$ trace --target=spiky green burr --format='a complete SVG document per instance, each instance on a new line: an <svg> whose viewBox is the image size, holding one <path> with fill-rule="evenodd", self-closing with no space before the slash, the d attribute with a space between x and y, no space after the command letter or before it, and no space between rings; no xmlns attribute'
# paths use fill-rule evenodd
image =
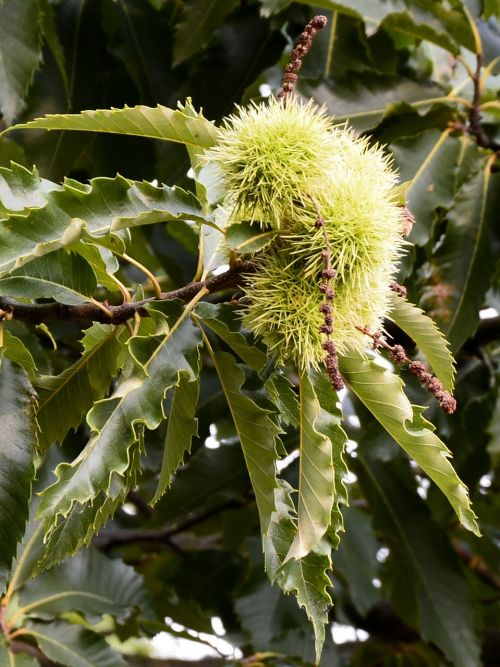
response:
<svg viewBox="0 0 500 667"><path fill-rule="evenodd" d="M333 127L332 121L311 102L303 104L292 98L285 104L272 98L267 105L254 105L239 109L238 115L229 115L220 131L217 146L208 153L208 159L217 163L233 202L233 221L250 220L279 229L283 226L284 222L296 213L297 207L305 203L307 196L321 189L324 176L324 165L330 158L330 146L323 143L323 139Z"/></svg>
<svg viewBox="0 0 500 667"><path fill-rule="evenodd" d="M397 177L390 161L381 148L371 145L345 127L335 127L324 111L311 103L304 104L290 96L286 105L273 99L266 105L253 105L230 117L220 132L220 141L209 157L218 163L229 192L228 200L232 202L232 222L250 219L279 230L280 235L275 247L255 257L257 268L245 290L250 302L244 314L244 324L260 336L283 364L292 360L301 368L318 367L324 359L321 306L324 298L319 289L325 264L325 231L328 237L331 266L336 270L333 331L331 338L339 353L344 354L353 349L365 351L370 341L357 328L379 329L388 307L390 289L404 245L402 212L393 195ZM319 214L325 228L317 224Z"/></svg>

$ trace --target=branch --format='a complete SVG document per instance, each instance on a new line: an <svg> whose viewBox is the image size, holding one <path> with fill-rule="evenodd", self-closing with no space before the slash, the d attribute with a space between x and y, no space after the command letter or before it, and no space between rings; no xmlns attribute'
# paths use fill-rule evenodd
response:
<svg viewBox="0 0 500 667"><path fill-rule="evenodd" d="M179 534L187 531L197 525L227 509L234 508L238 508L243 506L247 503L241 500L232 499L222 504L210 509L191 516L182 522L159 529L152 530L136 529L109 530L95 536L93 543L97 548L103 551L108 551L115 547L138 543L164 544L176 547L171 542L171 538Z"/></svg>
<svg viewBox="0 0 500 667"><path fill-rule="evenodd" d="M157 299L153 297L136 302L130 302L115 306L107 305L110 316L101 308L93 303L88 302L80 305L71 306L59 303L27 304L16 301L8 297L0 297L0 309L9 314L12 318L36 324L40 324L50 321L74 321L82 323L97 322L116 325L125 323L128 319L133 319L136 313L144 317L150 316L148 311L143 307L147 304L152 303ZM206 280L192 283L173 291L161 293L161 300L181 299L186 302L191 300L202 288L208 289L210 294L241 285L244 280L243 274L253 271L253 265L249 262L243 262L224 273Z"/></svg>
<svg viewBox="0 0 500 667"><path fill-rule="evenodd" d="M496 152L500 151L500 144L490 137L484 130L481 123L481 115L480 111L481 97L481 78L483 62L483 58L482 53L476 53L476 69L472 80L474 90L472 104L469 114L469 124L466 129L469 134L474 137L478 146L495 151Z"/></svg>
<svg viewBox="0 0 500 667"><path fill-rule="evenodd" d="M453 541L452 546L455 552L468 568L473 572L485 583L499 591L500 589L500 576L491 569L481 556L475 554L465 545L461 543Z"/></svg>

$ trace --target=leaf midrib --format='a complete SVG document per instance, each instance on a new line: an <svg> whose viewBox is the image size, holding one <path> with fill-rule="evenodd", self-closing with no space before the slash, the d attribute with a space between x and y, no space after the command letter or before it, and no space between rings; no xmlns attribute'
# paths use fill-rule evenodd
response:
<svg viewBox="0 0 500 667"><path fill-rule="evenodd" d="M62 599L74 597L78 598L80 597L84 597L115 606L115 603L109 597L103 596L97 594L79 590L70 590L72 591L67 591L40 598L29 604L19 607L19 613L26 613L41 606L43 606Z"/></svg>
<svg viewBox="0 0 500 667"><path fill-rule="evenodd" d="M71 368L75 369L73 373L70 373L64 377L63 382L52 392L48 396L45 401L39 403L38 412L46 408L47 404L78 374L83 367L87 365L90 361L100 350L103 346L116 336L116 329L113 329L104 340L102 339L101 343L94 346L87 354L82 356ZM62 377L60 376L51 376L54 377Z"/></svg>

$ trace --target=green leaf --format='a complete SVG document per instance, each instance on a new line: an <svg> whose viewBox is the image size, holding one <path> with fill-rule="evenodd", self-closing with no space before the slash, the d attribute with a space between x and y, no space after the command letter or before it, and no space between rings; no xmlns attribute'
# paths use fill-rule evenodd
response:
<svg viewBox="0 0 500 667"><path fill-rule="evenodd" d="M82 239L69 246L70 250L76 252L84 258L92 268L96 276L98 284L111 292L117 292L119 288L111 276L119 270L120 266L117 258L113 252L104 246L88 242ZM115 250L116 253L120 252L117 247ZM113 236L113 241L118 237Z"/></svg>
<svg viewBox="0 0 500 667"><path fill-rule="evenodd" d="M300 376L300 459L297 533L285 560L292 558L298 559L302 558L313 550L330 527L334 497L334 472L332 458L332 441L318 430L316 424L320 414L321 407L307 372L302 372Z"/></svg>
<svg viewBox="0 0 500 667"><path fill-rule="evenodd" d="M451 205L455 193L457 164L461 158L463 146L459 139L451 137L449 129L442 132L432 129L415 136L402 138L393 143L391 147L403 179L412 179L407 194L407 206L415 217L415 222L410 237L411 241L419 245L424 245L430 238L437 207L447 209Z"/></svg>
<svg viewBox="0 0 500 667"><path fill-rule="evenodd" d="M57 481L43 491L38 512L47 524L46 553L42 565L46 567L60 560L88 542L92 535L107 519L137 480L144 428L155 429L164 418L162 403L168 389L178 384L180 373L185 372L192 381L196 367L197 349L200 342L199 331L190 320L182 320L182 304L174 300L163 305L172 326L165 335L150 337L137 337L128 344L136 364L123 376L110 398L96 402L86 418L93 433L82 453L70 464L62 463L55 470Z"/></svg>
<svg viewBox="0 0 500 667"><path fill-rule="evenodd" d="M263 538L263 542L267 571L272 583L276 581L285 593L296 595L299 606L303 607L314 628L316 661L319 662L325 637L325 625L328 621L328 615L332 602L328 589L331 585L328 573L331 568L331 545L326 539L322 539L313 550L303 558L285 560L296 533L295 518L295 508L290 496L291 488L286 482L280 481L279 486L275 493L276 509L272 516L268 532Z"/></svg>
<svg viewBox="0 0 500 667"><path fill-rule="evenodd" d="M276 230L269 231L261 229L260 225L246 221L243 222L231 225L226 229L226 241L230 249L242 254L254 253L266 247L272 242L276 235Z"/></svg>
<svg viewBox="0 0 500 667"><path fill-rule="evenodd" d="M176 475L175 482L169 492L160 499L156 511L169 521L177 522L186 518L192 513L204 512L232 500L239 499L248 492L248 476L242 451L238 443L228 444L222 442L220 447L215 449L200 447L190 458L188 464L180 469ZM231 428L231 441L233 440Z"/></svg>
<svg viewBox="0 0 500 667"><path fill-rule="evenodd" d="M493 266L496 256L493 234L499 203L499 175L491 173L491 161L486 155L480 154L481 168L470 176L460 188L447 214L447 230L444 238L427 265L428 283L422 295L421 304L449 338L452 351L458 350L475 329L479 321L479 310L482 306L491 281L489 267Z"/></svg>
<svg viewBox="0 0 500 667"><path fill-rule="evenodd" d="M265 381L265 387L270 400L277 408L277 413L280 420L284 423L298 428L299 424L299 404L294 386L284 373L278 369Z"/></svg>
<svg viewBox="0 0 500 667"><path fill-rule="evenodd" d="M60 250L30 262L12 273L9 277L0 279L0 292L3 296L34 299L41 298L51 298L61 303L69 305L76 305L87 302L94 292L97 286L96 276L92 268L84 258L79 255L70 253Z"/></svg>
<svg viewBox="0 0 500 667"><path fill-rule="evenodd" d="M334 559L335 568L347 582L350 596L358 611L365 616L369 611L381 598L381 593L375 589L372 582L379 576L376 557L379 546L377 539L371 526L370 516L367 512L353 507L344 509L345 532Z"/></svg>
<svg viewBox="0 0 500 667"><path fill-rule="evenodd" d="M184 107L180 104L178 109L174 110L161 105L150 107L141 105L133 107L126 107L122 109L105 109L84 111L79 114L53 114L8 128L8 130L25 128L30 129L65 130L99 132L119 134L152 138L175 142L204 149L209 148L217 141L217 131L215 125L203 117L202 112L186 113ZM193 109L189 99L186 103L186 108Z"/></svg>
<svg viewBox="0 0 500 667"><path fill-rule="evenodd" d="M435 324L433 320L426 316L421 309L411 304L393 292L390 298L390 308L387 316L415 342L426 357L437 377L447 391L453 392L455 371L454 360L446 340Z"/></svg>
<svg viewBox="0 0 500 667"><path fill-rule="evenodd" d="M39 667L40 663L35 659L23 653L14 653L9 650L7 645L0 644L0 663L6 667Z"/></svg>
<svg viewBox="0 0 500 667"><path fill-rule="evenodd" d="M0 276L23 265L31 260L62 247L72 246L85 234L95 242L106 243L108 235L133 226L187 219L212 224L203 214L199 203L195 196L179 188L164 186L154 186L149 183L131 181L121 176L113 178L98 178L91 180L89 184L82 184L68 178L62 187L47 193L47 186L34 171L31 175L31 190L38 189L46 202L45 206L24 211L0 214Z"/></svg>
<svg viewBox="0 0 500 667"><path fill-rule="evenodd" d="M335 10L362 18L371 27L375 25L380 25L396 33L415 39L425 39L456 55L459 53L458 43L474 51L474 43L471 30L464 12L457 4L453 8L443 6L435 0L422 0L418 3L410 4L401 0L392 0L388 3L384 0L350 0L346 2L335 0L300 0L304 4L309 4L320 9ZM272 4L277 0L270 0Z"/></svg>
<svg viewBox="0 0 500 667"><path fill-rule="evenodd" d="M9 168L13 163L18 164L25 164L28 162L24 148L19 144L11 139L0 136L0 167Z"/></svg>
<svg viewBox="0 0 500 667"><path fill-rule="evenodd" d="M0 108L6 123L10 124L23 108L25 97L42 58L40 38L39 13L37 0L24 0L20 2L16 0L3 0L0 4Z"/></svg>
<svg viewBox="0 0 500 667"><path fill-rule="evenodd" d="M182 463L185 453L190 451L192 438L198 435L198 420L194 417L199 394L199 359L193 371L194 379L182 374L179 383L174 390L173 398L168 420L167 432L159 481L151 505L155 505L171 484L173 474Z"/></svg>
<svg viewBox="0 0 500 667"><path fill-rule="evenodd" d="M332 460L334 475L333 501L331 523L328 532L328 536L333 547L338 548L340 541L339 532L344 530L342 513L340 507L342 505L348 505L348 495L344 480L348 473L348 469L344 459L344 452L348 437L342 427L342 412L337 394L333 389L329 379L324 372L312 372L310 378L320 406L320 410L315 425L318 431L330 439L332 446Z"/></svg>
<svg viewBox="0 0 500 667"><path fill-rule="evenodd" d="M485 19L489 18L491 16L500 16L500 0L484 0L483 5L483 15Z"/></svg>
<svg viewBox="0 0 500 667"><path fill-rule="evenodd" d="M480 655L480 644L476 635L474 615L471 598L466 581L446 536L433 521L421 500L414 492L410 492L406 483L399 481L388 463L380 461L370 454L370 443L358 448L359 473L360 479L367 492L375 512L375 529L383 533L390 547L392 556L404 570L404 574L415 586L417 598L417 607L420 630L424 639L437 645L456 667L473 667L481 664Z"/></svg>
<svg viewBox="0 0 500 667"><path fill-rule="evenodd" d="M267 531L275 505L274 494L277 487L276 477L277 443L277 437L280 430L273 420L271 412L259 407L254 401L243 394L241 390L244 380L244 373L237 365L233 356L224 352L216 352L214 356L215 366L237 430L255 496L260 519L261 532L264 536Z"/></svg>
<svg viewBox="0 0 500 667"><path fill-rule="evenodd" d="M9 359L12 362L21 366L28 374L28 375L32 381L36 371L36 364L30 351L20 339L7 330L3 330L3 349L5 357Z"/></svg>
<svg viewBox="0 0 500 667"><path fill-rule="evenodd" d="M183 15L176 27L176 33L173 48L174 57L173 64L178 65L189 58L207 45L214 31L233 10L238 5L237 0L187 0L182 7Z"/></svg>
<svg viewBox="0 0 500 667"><path fill-rule="evenodd" d="M7 214L18 212L19 213L23 212L27 213L27 209L37 208L41 208L46 205L49 193L55 190L61 190L60 186L46 179L40 178L37 170L33 167L33 172L26 168L15 163L11 163L11 168L0 167L0 218Z"/></svg>
<svg viewBox="0 0 500 667"><path fill-rule="evenodd" d="M36 386L38 397L37 421L40 429L40 446L44 449L56 441L62 442L70 428L76 429L95 401L102 399L125 360L124 342L127 336L124 327L116 328L112 326L95 323L85 332L82 342L84 350L82 356L71 366L56 376L42 376L37 379Z"/></svg>
<svg viewBox="0 0 500 667"><path fill-rule="evenodd" d="M109 614L121 621L125 620L135 608L146 604L146 594L142 580L133 568L116 559L111 560L94 549L90 548L82 551L74 557L66 560L60 565L25 582L19 593L19 611L30 616L53 617L69 612L82 612L92 623L94 618Z"/></svg>
<svg viewBox="0 0 500 667"><path fill-rule="evenodd" d="M8 359L0 357L0 422L2 430L2 446L0 450L0 594L4 592L9 577L12 561L16 554L17 546L23 536L27 519L32 483L35 473L33 459L35 454L36 438L36 427L34 417L34 392L25 371Z"/></svg>
<svg viewBox="0 0 500 667"><path fill-rule="evenodd" d="M249 367L256 371L260 371L267 362L267 356L265 352L255 346L254 341L249 333L242 329L241 321L235 308L229 304L211 304L207 302L202 302L197 305L196 312L196 316L222 339Z"/></svg>
<svg viewBox="0 0 500 667"><path fill-rule="evenodd" d="M423 408L412 406L404 393L402 379L373 362L353 353L340 358L340 370L350 388L392 437L416 462L437 485L448 499L463 526L477 535L480 534L476 519L470 505L467 488L458 477L449 460L450 452L446 446L432 430L432 425L422 417Z"/></svg>
<svg viewBox="0 0 500 667"><path fill-rule="evenodd" d="M319 104L325 104L329 114L335 117L335 121L340 124L346 121L358 131L365 131L376 127L395 102L404 101L412 105L415 109L429 107L433 104L440 103L452 103L443 94L442 88L433 83L421 82L390 76L378 76L371 74L350 74L348 83L325 80L311 80L299 78L297 86L298 91L306 98L312 98Z"/></svg>
<svg viewBox="0 0 500 667"><path fill-rule="evenodd" d="M50 50L59 70L67 96L69 91L69 83L66 68L66 62L64 50L57 28L54 7L49 0L37 0L40 4L41 24L41 30L44 38Z"/></svg>
<svg viewBox="0 0 500 667"><path fill-rule="evenodd" d="M50 659L68 667L126 667L126 663L120 654L116 653L102 637L77 625L73 625L61 621L48 623L35 622L31 621L26 626L24 633L33 637L37 642L42 652Z"/></svg>

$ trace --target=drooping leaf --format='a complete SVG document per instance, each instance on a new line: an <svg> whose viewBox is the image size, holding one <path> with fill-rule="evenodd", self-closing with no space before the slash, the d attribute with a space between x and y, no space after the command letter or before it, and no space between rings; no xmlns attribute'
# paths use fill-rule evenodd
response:
<svg viewBox="0 0 500 667"><path fill-rule="evenodd" d="M126 663L120 654L116 653L102 637L79 626L60 621L48 623L30 621L22 632L31 636L35 639L43 653L50 659L68 667L126 667Z"/></svg>
<svg viewBox="0 0 500 667"><path fill-rule="evenodd" d="M214 356L215 366L232 415L244 455L255 496L260 519L261 533L266 534L275 506L274 494L277 487L276 475L277 445L277 437L280 430L271 417L272 413L260 407L250 398L241 393L241 387L244 381L244 373L237 365L233 356L224 352L216 352Z"/></svg>
<svg viewBox="0 0 500 667"><path fill-rule="evenodd" d="M47 548L43 563L43 567L55 563L76 550L80 545L88 542L92 535L106 520L137 480L143 428L155 429L164 418L162 403L168 389L178 384L180 373L184 372L192 380L200 341L198 329L188 320L181 321L182 307L177 301L164 303L165 312L172 325L168 332L157 337L132 338L130 348L136 363L121 379L111 397L95 403L87 418L93 434L82 452L71 464L63 463L56 468L56 481L42 493L39 511L47 526L46 542Z"/></svg>
<svg viewBox="0 0 500 667"><path fill-rule="evenodd" d="M480 646L476 635L474 616L467 584L447 539L431 518L427 510L416 495L397 479L387 464L370 455L369 444L358 449L359 475L374 505L376 530L382 530L393 554L405 571L405 576L413 581L416 587L418 616L422 637L440 647L456 667L472 667L480 664Z"/></svg>
<svg viewBox="0 0 500 667"><path fill-rule="evenodd" d="M201 302L196 309L196 314L199 319L220 337L248 366L254 370L259 371L263 368L267 360L266 353L262 350L256 347L248 332L242 331L241 321L233 307L228 304L212 304L205 302Z"/></svg>
<svg viewBox="0 0 500 667"><path fill-rule="evenodd" d="M342 412L337 396L324 372L314 372L310 374L310 379L320 406L320 410L315 425L318 431L330 439L332 446L332 460L334 475L332 515L328 533L329 539L333 547L338 548L340 541L339 532L344 530L341 505L348 506L348 497L347 490L344 480L348 473L348 469L344 457L344 452L348 437L342 427Z"/></svg>
<svg viewBox="0 0 500 667"><path fill-rule="evenodd" d="M193 195L179 188L164 186L157 187L146 182L131 181L121 176L94 179L88 184L82 184L70 179L66 180L63 187L47 192L47 186L33 171L31 190L39 189L41 195L46 202L44 207L0 215L0 275L4 275L13 269L59 248L71 246L80 239L84 232L102 243L108 235L133 226L186 219L206 222L213 225L202 213L199 202Z"/></svg>
<svg viewBox="0 0 500 667"><path fill-rule="evenodd" d="M58 566L26 581L19 593L19 610L30 616L55 617L64 613L79 611L91 620L109 614L122 621L126 619L135 608L146 604L146 594L141 577L131 567L118 560L108 558L91 548L81 552Z"/></svg>
<svg viewBox="0 0 500 667"><path fill-rule="evenodd" d="M267 356L265 352L256 346L252 334L244 329L236 309L231 304L212 304L203 302L197 305L196 313L203 323L213 331L251 368L260 373L265 380L265 389L271 401L277 408L277 415L280 421L286 424L290 424L298 427L299 419L299 407L296 393L293 386L287 378L279 371L270 374L266 373Z"/></svg>
<svg viewBox="0 0 500 667"><path fill-rule="evenodd" d="M173 474L182 463L185 454L190 451L192 438L198 434L198 420L194 417L199 394L199 359L193 371L194 380L183 374L178 384L174 389L172 403L168 419L167 432L164 449L162 465L158 485L150 504L155 505L160 498L171 485Z"/></svg>
<svg viewBox="0 0 500 667"><path fill-rule="evenodd" d="M313 550L327 531L331 522L335 486L332 456L332 441L317 429L317 422L320 415L321 407L307 372L302 372L300 376L300 460L297 533L286 558L301 559Z"/></svg>
<svg viewBox="0 0 500 667"><path fill-rule="evenodd" d="M462 184L447 214L447 229L444 238L426 267L428 282L421 299L421 303L432 318L436 321L449 340L452 351L457 350L474 331L479 321L479 312L491 281L490 268L495 260L493 234L499 203L499 176L491 173L491 160L485 155L480 155L481 168Z"/></svg>
<svg viewBox="0 0 500 667"><path fill-rule="evenodd" d="M119 329L112 326L95 323L86 331L82 341L84 350L82 356L71 366L56 376L42 376L37 379L36 386L38 397L37 420L40 430L40 446L46 448L56 441L62 442L70 428L76 429L95 401L100 400L105 394L118 371L124 363L126 351L124 345L126 334L123 328Z"/></svg>
<svg viewBox="0 0 500 667"><path fill-rule="evenodd" d="M331 569L331 544L325 539L320 540L315 549L302 558L285 560L296 533L296 511L290 496L291 488L286 482L280 481L275 494L276 508L272 515L268 533L263 537L263 542L267 572L272 582L277 582L285 593L296 595L299 606L303 607L314 628L316 661L319 662L325 638L325 625L328 621L328 615L332 602L328 589L331 585L328 573Z"/></svg>
<svg viewBox="0 0 500 667"><path fill-rule="evenodd" d="M280 370L272 373L270 377L265 382L265 387L271 401L278 409L278 416L283 423L291 425L298 428L299 424L299 403L294 385Z"/></svg>
<svg viewBox="0 0 500 667"><path fill-rule="evenodd" d="M426 357L436 375L447 391L453 392L455 370L453 357L450 352L448 344L445 338L431 319L425 315L421 309L411 304L399 296L393 293L390 299L390 309L388 315L397 325L404 332L415 342Z"/></svg>
<svg viewBox="0 0 500 667"><path fill-rule="evenodd" d="M9 277L0 279L0 293L5 296L30 299L51 298L63 304L74 305L85 303L93 294L97 286L96 276L92 268L84 258L79 255L59 250L32 261L11 273Z"/></svg>
<svg viewBox="0 0 500 667"><path fill-rule="evenodd" d="M216 142L217 132L214 124L203 117L202 112L186 113L181 105L175 110L159 105L154 108L140 105L133 107L126 107L122 109L105 109L84 111L79 114L54 114L16 125L9 129L29 128L34 129L85 131L111 133L152 138L181 143L187 145L205 149L211 147ZM189 99L185 106L193 109Z"/></svg>
<svg viewBox="0 0 500 667"><path fill-rule="evenodd" d="M31 494L31 484L35 474L33 459L35 455L36 435L36 427L34 417L34 392L25 370L5 357L0 357L0 422L2 430L0 453L0 593L3 593L9 577L12 561L16 554L17 546L23 536L28 514L29 503Z"/></svg>
<svg viewBox="0 0 500 667"><path fill-rule="evenodd" d="M174 66L186 60L196 53L208 43L214 31L224 19L237 5L237 0L188 0L182 7L183 14L177 26L173 49L174 53Z"/></svg>
<svg viewBox="0 0 500 667"><path fill-rule="evenodd" d="M477 535L480 535L476 520L470 505L467 488L459 478L449 460L450 452L446 446L433 431L433 426L422 416L423 408L412 406L403 391L403 383L399 377L378 365L372 360L366 360L360 356L353 353L340 357L340 367L342 374L350 388L392 437L417 463L438 486L448 499L463 526Z"/></svg>
<svg viewBox="0 0 500 667"><path fill-rule="evenodd" d="M0 109L7 124L11 123L23 108L26 94L41 60L42 56L40 37L39 8L36 0L24 0L20 3L16 0L4 0L0 5Z"/></svg>

